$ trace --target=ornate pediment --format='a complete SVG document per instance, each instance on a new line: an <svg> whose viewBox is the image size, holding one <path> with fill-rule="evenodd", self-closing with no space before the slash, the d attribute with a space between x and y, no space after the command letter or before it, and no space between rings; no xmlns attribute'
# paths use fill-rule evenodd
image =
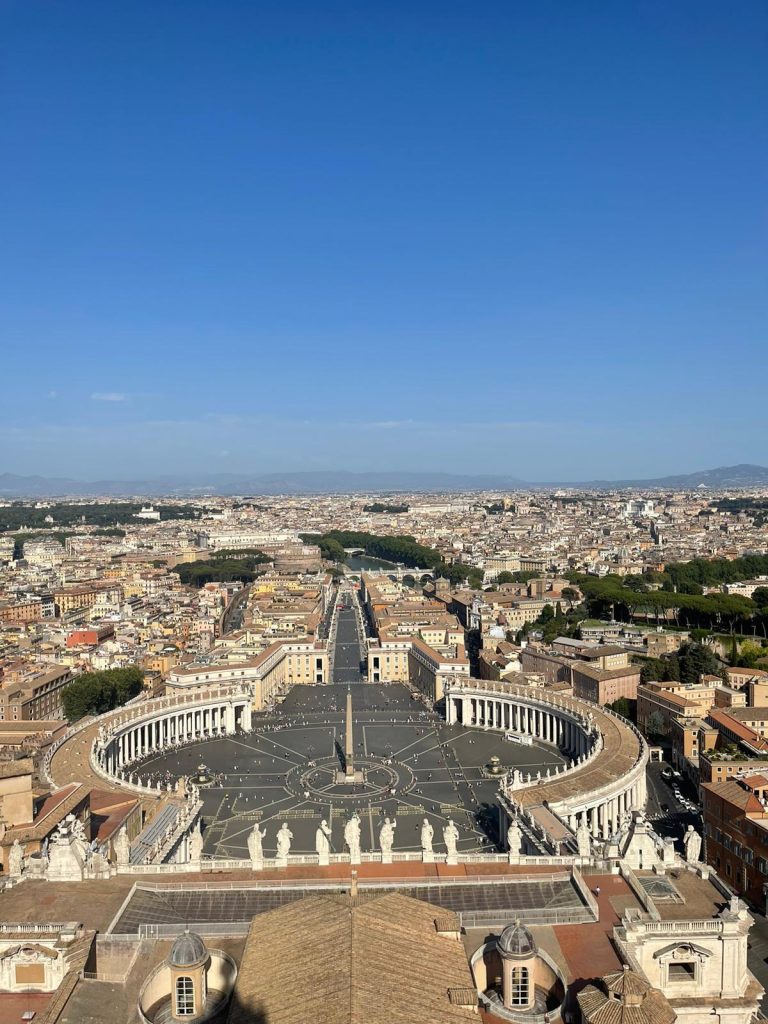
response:
<svg viewBox="0 0 768 1024"><path fill-rule="evenodd" d="M0 960L12 958L22 962L37 962L43 959L58 959L58 952L54 949L38 944L23 944L8 947L0 953Z"/></svg>
<svg viewBox="0 0 768 1024"><path fill-rule="evenodd" d="M711 951L706 948L690 942L685 943L674 943L654 952L654 959L658 959L663 963L678 962L683 961L687 962L694 961L702 962L707 958L713 955Z"/></svg>

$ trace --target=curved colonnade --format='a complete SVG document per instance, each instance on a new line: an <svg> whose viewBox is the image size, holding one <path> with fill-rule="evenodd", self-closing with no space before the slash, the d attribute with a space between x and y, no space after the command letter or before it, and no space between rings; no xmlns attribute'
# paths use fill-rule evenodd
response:
<svg viewBox="0 0 768 1024"><path fill-rule="evenodd" d="M42 767L44 777L57 789L76 781L107 782L116 787L128 789L140 795L157 796L161 789L145 783L130 769L133 763L153 752L171 749L193 741L234 734L238 730L251 731L252 692L247 685L208 685L171 696L155 698L134 706L127 706L81 722L69 729L48 751Z"/></svg>
<svg viewBox="0 0 768 1024"><path fill-rule="evenodd" d="M124 770L155 751L163 751L192 742L231 735L239 731L249 732L251 728L251 691L242 687L212 687L168 698L159 698L142 705L132 714L101 722L91 750L91 765L95 769L119 782L130 781Z"/></svg>
<svg viewBox="0 0 768 1024"><path fill-rule="evenodd" d="M569 764L553 775L522 778L518 772L509 773L501 785L500 802L508 817L543 804L574 832L583 817L594 839L607 839L618 831L626 813L646 807L646 765L649 757L647 743L639 731L624 719L602 706L575 698L555 696L538 687L480 680L451 683L446 690L446 718L449 723L530 736L542 743L555 746L569 758Z"/></svg>

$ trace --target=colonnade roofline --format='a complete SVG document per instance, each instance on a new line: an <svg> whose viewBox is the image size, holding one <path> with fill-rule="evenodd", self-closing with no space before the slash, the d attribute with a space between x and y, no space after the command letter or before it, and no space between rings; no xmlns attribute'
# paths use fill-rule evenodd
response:
<svg viewBox="0 0 768 1024"><path fill-rule="evenodd" d="M621 818L634 809L643 809L646 801L645 768L649 758L648 746L644 738L632 724L602 706L576 698L552 694L540 687L473 679L448 683L446 687L446 717L449 723L532 736L541 742L556 745L572 761L569 767L550 778L522 779L518 773L511 773L501 785L500 804L504 810L525 812L542 804L558 815L573 831L580 816L586 816L592 835L606 837L615 831Z"/></svg>
<svg viewBox="0 0 768 1024"><path fill-rule="evenodd" d="M251 691L247 685L213 683L180 692L171 696L157 697L135 705L125 706L75 724L49 749L43 764L43 775L57 789L70 783L82 781L82 769L76 769L77 759L68 757L68 748L82 743L85 736L90 754L92 768L101 779L107 780L120 789L125 783L115 773L120 766L120 758L114 756L114 749L121 738L177 715L193 713L216 706L240 707L250 727ZM104 753L104 761L92 762L99 745Z"/></svg>

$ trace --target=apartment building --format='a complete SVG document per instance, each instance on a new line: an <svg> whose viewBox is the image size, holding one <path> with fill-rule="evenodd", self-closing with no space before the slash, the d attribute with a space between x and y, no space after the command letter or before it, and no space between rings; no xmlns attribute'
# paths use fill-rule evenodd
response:
<svg viewBox="0 0 768 1024"><path fill-rule="evenodd" d="M571 675L572 661L565 657L556 655L536 646L529 645L521 650L520 657L521 671L525 674L540 676L546 685L551 685L564 682L571 683Z"/></svg>
<svg viewBox="0 0 768 1024"><path fill-rule="evenodd" d="M330 680L328 655L325 643L308 641L279 641L272 644L252 659L229 662L207 662L187 663L173 667L170 672L167 685L169 691L208 684L250 684L253 689L253 710L262 710L297 684L323 684Z"/></svg>
<svg viewBox="0 0 768 1024"><path fill-rule="evenodd" d="M17 671L4 677L0 686L0 721L27 720L50 720L63 718L63 690L74 677L72 667L59 665L51 668Z"/></svg>
<svg viewBox="0 0 768 1024"><path fill-rule="evenodd" d="M685 774L695 786L699 783L700 754L704 751L715 749L718 739L717 728L700 717L689 718L680 716L670 719L668 736L671 746L671 760L673 767Z"/></svg>
<svg viewBox="0 0 768 1024"><path fill-rule="evenodd" d="M462 646L457 646L447 651L436 651L418 637L414 637L409 652L409 683L422 693L433 704L443 699L446 685L457 680L469 680L469 663Z"/></svg>
<svg viewBox="0 0 768 1024"><path fill-rule="evenodd" d="M698 760L698 773L699 785L706 783L718 784L736 777L741 777L758 772L768 772L768 752L763 758L741 750L735 753L723 748L705 749L700 745Z"/></svg>
<svg viewBox="0 0 768 1024"><path fill-rule="evenodd" d="M683 684L679 682L651 682L637 686L637 725L646 736L650 733L663 736L670 735L671 721L678 716L690 719L706 716L715 704L715 687L711 685Z"/></svg>
<svg viewBox="0 0 768 1024"><path fill-rule="evenodd" d="M110 605L117 604L123 600L124 592L122 586L115 581L100 580L87 584L63 587L54 591L54 599L59 615L63 616L75 610L92 609L98 602Z"/></svg>
<svg viewBox="0 0 768 1024"><path fill-rule="evenodd" d="M23 624L40 621L44 618L44 606L41 597L34 595L11 601L0 602L0 622L11 624Z"/></svg>
<svg viewBox="0 0 768 1024"><path fill-rule="evenodd" d="M705 859L739 894L761 910L765 910L768 876L768 774L759 771L739 780L702 784Z"/></svg>
<svg viewBox="0 0 768 1024"><path fill-rule="evenodd" d="M610 669L597 667L585 662L577 661L571 665L571 678L574 696L602 704L610 704L620 698L636 700L640 678L640 669L632 666Z"/></svg>

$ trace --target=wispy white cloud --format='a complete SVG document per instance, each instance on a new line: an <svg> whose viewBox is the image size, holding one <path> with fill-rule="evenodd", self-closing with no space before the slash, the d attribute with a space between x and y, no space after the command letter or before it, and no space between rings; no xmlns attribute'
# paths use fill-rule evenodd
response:
<svg viewBox="0 0 768 1024"><path fill-rule="evenodd" d="M382 430L391 430L410 427L415 425L413 420L409 419L405 420L373 421L360 424L362 426L369 429Z"/></svg>
<svg viewBox="0 0 768 1024"><path fill-rule="evenodd" d="M121 402L126 401L128 396L126 394L118 392L95 392L90 395L91 400L103 402Z"/></svg>

